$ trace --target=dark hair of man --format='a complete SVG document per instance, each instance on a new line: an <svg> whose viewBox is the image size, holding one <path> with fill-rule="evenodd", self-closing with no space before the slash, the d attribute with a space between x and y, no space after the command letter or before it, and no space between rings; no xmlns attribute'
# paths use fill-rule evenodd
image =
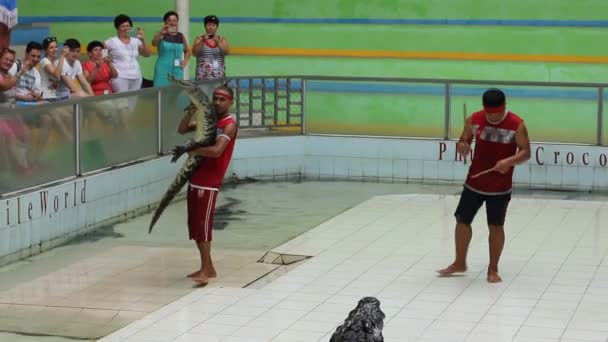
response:
<svg viewBox="0 0 608 342"><path fill-rule="evenodd" d="M33 41L31 41L27 44L26 49L26 53L30 53L32 49L33 50L38 50L42 51L42 46L40 43Z"/></svg>
<svg viewBox="0 0 608 342"><path fill-rule="evenodd" d="M64 42L64 46L66 46L71 50L77 49L81 47L81 45L79 41L73 38L69 38Z"/></svg>
<svg viewBox="0 0 608 342"><path fill-rule="evenodd" d="M485 91L482 97L482 102L483 106L492 107L497 107L501 106L505 103L506 99L505 95L501 90L494 88L492 88Z"/></svg>

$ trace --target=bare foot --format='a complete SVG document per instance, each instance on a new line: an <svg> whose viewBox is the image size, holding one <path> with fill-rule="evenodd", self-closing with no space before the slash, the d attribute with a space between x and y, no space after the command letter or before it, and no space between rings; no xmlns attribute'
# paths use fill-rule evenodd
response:
<svg viewBox="0 0 608 342"><path fill-rule="evenodd" d="M202 270L199 270L197 271L187 275L186 277L190 278L194 278L199 276L201 274Z"/></svg>
<svg viewBox="0 0 608 342"><path fill-rule="evenodd" d="M216 278L217 276L217 271L216 273L215 269L211 269L213 270L205 271L205 275L206 274L208 278Z"/></svg>
<svg viewBox="0 0 608 342"><path fill-rule="evenodd" d="M492 283L498 283L502 282L502 280L497 271L488 271L487 278L487 282Z"/></svg>
<svg viewBox="0 0 608 342"><path fill-rule="evenodd" d="M467 271L467 266L465 265L460 265L452 264L446 268L436 271L438 272L440 276L444 277L445 276L449 276L455 273L463 273Z"/></svg>
<svg viewBox="0 0 608 342"><path fill-rule="evenodd" d="M201 272L198 276L192 278L194 281L200 285L205 285L209 283L209 279L208 278L205 274Z"/></svg>

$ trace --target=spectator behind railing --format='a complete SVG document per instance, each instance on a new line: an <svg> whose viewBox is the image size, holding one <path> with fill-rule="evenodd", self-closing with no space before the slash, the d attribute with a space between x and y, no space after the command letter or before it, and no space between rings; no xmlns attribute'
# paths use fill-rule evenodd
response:
<svg viewBox="0 0 608 342"><path fill-rule="evenodd" d="M56 102L68 99L67 97L59 98L56 91L59 84L61 71L65 61L65 57L69 52L69 48L64 46L58 60L57 57L58 45L56 37L47 37L42 42L42 46L45 57L40 60L39 65L41 80L42 99L47 102ZM73 139L71 132L68 128L71 124L72 120L72 116L70 111L62 108L56 108L49 112L55 125L61 136L69 141Z"/></svg>
<svg viewBox="0 0 608 342"><path fill-rule="evenodd" d="M89 59L83 63L84 75L91 86L95 95L103 95L112 93L112 87L110 83L111 79L115 78L119 75L112 63L111 59L107 54L107 49L104 55L104 45L99 41L93 41L88 44L87 49Z"/></svg>
<svg viewBox="0 0 608 342"><path fill-rule="evenodd" d="M106 40L105 45L116 69L118 73L118 77L110 81L114 92L123 92L137 90L141 88L142 82L142 74L138 59L139 55L146 57L150 57L150 52L149 48L146 44L143 29L138 27L136 33L132 29L133 22L130 17L124 14L120 14L114 18L114 25L117 31L117 35Z"/></svg>
<svg viewBox="0 0 608 342"><path fill-rule="evenodd" d="M210 15L204 18L204 22L205 34L196 38L193 44L192 52L196 57L196 80L212 80L223 79L226 75L225 56L229 54L229 46L226 38L217 34L219 23L219 18L214 15ZM210 97L212 92L222 82L215 82L203 88L206 94Z"/></svg>
<svg viewBox="0 0 608 342"><path fill-rule="evenodd" d="M36 68L41 58L42 48L41 44L31 41L26 45L25 55L23 60L15 60L15 62L9 71L12 75L16 75L23 68L26 70L16 83L16 97L18 106L35 105L42 102L41 77L37 68Z"/></svg>
<svg viewBox="0 0 608 342"><path fill-rule="evenodd" d="M177 26L179 18L178 14L174 11L169 11L163 17L164 23L160 31L155 34L152 41L152 45L158 47L158 56L155 64L154 83L154 87L161 87L169 84L168 75L170 74L177 79L183 79L183 70L188 63L191 53L186 38L182 33L177 31Z"/></svg>
<svg viewBox="0 0 608 342"><path fill-rule="evenodd" d="M18 74L22 69L26 70L16 83L16 91L17 107L35 106L41 104L48 103L42 100L41 80L40 71L36 68L39 63L42 52L42 45L32 41L27 44L25 52L25 56L23 60L16 60L9 72L14 75ZM30 128L38 128L37 141L36 145L32 150L32 160L39 160L40 155L47 143L52 122L52 114L38 110L38 111L31 110L22 114L22 121Z"/></svg>
<svg viewBox="0 0 608 342"><path fill-rule="evenodd" d="M68 98L58 98L56 92L60 79L61 70L62 70L66 54L69 53L69 48L64 46L61 54L57 60L57 55L58 45L56 37L48 37L43 40L42 45L45 55L45 57L41 59L39 64L41 79L42 98L46 101L51 102L65 100Z"/></svg>
<svg viewBox="0 0 608 342"><path fill-rule="evenodd" d="M99 96L113 93L110 81L118 76L118 72L114 67L112 63L111 58L104 49L104 45L99 41L93 41L88 44L87 48L89 59L83 63L84 74L93 89L94 95ZM123 108L115 104L115 100L96 103L95 110L98 118L103 122L107 122L113 124L116 128L125 129L127 124L124 117L125 115ZM91 120L88 120L89 124L89 136L94 136L95 130ZM117 103L125 102L119 100Z"/></svg>
<svg viewBox="0 0 608 342"><path fill-rule="evenodd" d="M94 94L92 88L84 76L82 66L79 60L81 44L78 40L71 38L65 41L64 46L69 47L69 53L66 54L64 64L60 74L61 76L61 81L57 89L57 96L61 98L65 97L70 98L81 98L95 95ZM78 84L74 82L78 80Z"/></svg>
<svg viewBox="0 0 608 342"><path fill-rule="evenodd" d="M26 69L30 67L30 65L25 65L16 75L11 75L9 71L14 63L15 59L15 51L8 48L5 48L0 51L0 107L9 108L14 108L16 104L16 92L15 87L20 77L25 73Z"/></svg>
<svg viewBox="0 0 608 342"><path fill-rule="evenodd" d="M0 166L3 172L13 170L18 173L29 175L31 171L28 165L29 155L29 151L23 152L24 148L28 147L30 137L28 129L18 116L12 116L0 114ZM15 75L8 74L15 60L15 51L5 48L0 51L0 109L5 108L14 108L16 101L16 94L15 87L17 83L26 71L31 68L31 63L24 64L20 71Z"/></svg>

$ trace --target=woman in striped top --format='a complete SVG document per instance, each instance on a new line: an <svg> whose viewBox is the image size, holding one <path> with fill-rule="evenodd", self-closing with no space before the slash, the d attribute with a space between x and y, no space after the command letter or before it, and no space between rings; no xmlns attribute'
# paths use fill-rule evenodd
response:
<svg viewBox="0 0 608 342"><path fill-rule="evenodd" d="M192 51L195 56L197 61L196 70L196 80L212 80L223 79L225 76L225 57L229 52L229 46L226 38L217 34L217 30L219 25L219 19L214 15L210 15L204 18L205 34L196 38L194 42Z"/></svg>

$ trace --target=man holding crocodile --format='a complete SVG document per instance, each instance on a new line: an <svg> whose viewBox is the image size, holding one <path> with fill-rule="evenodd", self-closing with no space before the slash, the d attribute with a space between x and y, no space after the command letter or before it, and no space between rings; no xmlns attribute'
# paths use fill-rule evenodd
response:
<svg viewBox="0 0 608 342"><path fill-rule="evenodd" d="M236 121L229 114L229 110L233 103L233 91L228 87L220 86L213 92L212 104L217 112L217 136L214 144L210 146L200 147L189 152L190 156L200 156L204 158L201 164L190 177L187 197L189 238L195 241L200 254L201 268L187 276L202 285L207 284L210 278L215 278L217 274L211 258L211 246L213 218L217 196L225 174L231 159L237 134L237 128ZM191 107L179 124L178 131L181 135L196 130L196 123L192 123L192 116L196 109Z"/></svg>

